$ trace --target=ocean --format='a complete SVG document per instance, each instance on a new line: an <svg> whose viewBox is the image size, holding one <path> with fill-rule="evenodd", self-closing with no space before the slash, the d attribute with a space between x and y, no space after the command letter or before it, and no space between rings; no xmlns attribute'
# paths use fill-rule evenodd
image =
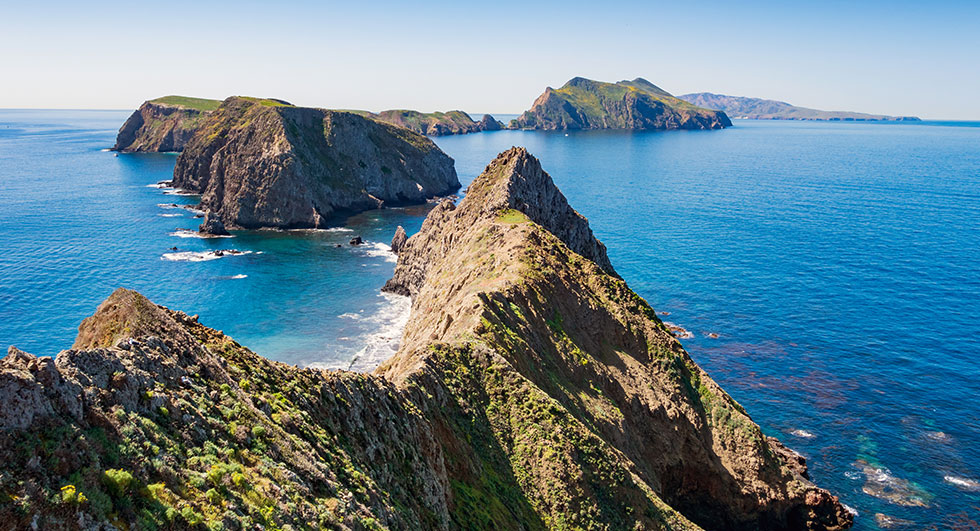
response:
<svg viewBox="0 0 980 531"><path fill-rule="evenodd" d="M977 529L980 512L980 239L980 124L951 122L895 123L740 121L728 130L664 132L493 132L433 139L452 157L465 187L498 152L518 144L537 156L576 209L587 217L621 276L667 320L689 331L681 340L692 355L764 428L807 457L812 477L859 513L854 529L875 529L896 523L907 528ZM0 110L0 344L50 356L72 344L77 326L116 286L136 289L157 303L195 315L266 357L294 364L367 370L394 351L408 311L407 299L378 292L395 267L387 246L398 224L417 232L429 206L380 210L351 217L343 226L321 231L257 231L210 239L195 238L194 198L155 185L171 177L175 154L118 154L105 151L129 112ZM359 248L346 243L357 234L368 242ZM242 251L214 256L215 249Z"/></svg>

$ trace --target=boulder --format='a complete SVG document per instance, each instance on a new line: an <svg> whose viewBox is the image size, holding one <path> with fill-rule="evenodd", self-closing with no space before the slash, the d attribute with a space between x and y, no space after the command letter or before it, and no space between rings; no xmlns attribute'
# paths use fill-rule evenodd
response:
<svg viewBox="0 0 980 531"><path fill-rule="evenodd" d="M229 235L229 233L220 219L214 214L209 212L204 215L204 219L199 228L199 233L218 236Z"/></svg>
<svg viewBox="0 0 980 531"><path fill-rule="evenodd" d="M399 251L405 244L408 238L406 232L402 226L398 226L396 230L395 234L391 242L391 251L397 254Z"/></svg>

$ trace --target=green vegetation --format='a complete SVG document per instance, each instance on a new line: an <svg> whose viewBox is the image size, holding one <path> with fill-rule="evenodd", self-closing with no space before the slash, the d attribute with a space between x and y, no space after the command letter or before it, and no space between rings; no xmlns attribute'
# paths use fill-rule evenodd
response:
<svg viewBox="0 0 980 531"><path fill-rule="evenodd" d="M153 103L158 103L162 104L179 106L200 111L212 111L217 109L223 101L219 100L207 99L182 96L171 95L154 99L149 101Z"/></svg>
<svg viewBox="0 0 980 531"><path fill-rule="evenodd" d="M642 78L614 83L602 82L576 77L557 89L547 89L544 95L536 101L535 105L511 123L513 127L547 129L603 129L607 128L634 129L714 128L731 125L726 116L719 112L702 108L675 97Z"/></svg>
<svg viewBox="0 0 980 531"><path fill-rule="evenodd" d="M514 224L522 223L530 221L528 217L523 212L513 209L507 209L500 211L496 220L501 223Z"/></svg>

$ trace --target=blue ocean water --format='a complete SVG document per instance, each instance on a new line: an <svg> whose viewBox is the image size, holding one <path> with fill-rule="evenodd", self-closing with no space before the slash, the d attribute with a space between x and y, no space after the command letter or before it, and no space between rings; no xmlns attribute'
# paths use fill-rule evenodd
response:
<svg viewBox="0 0 980 531"><path fill-rule="evenodd" d="M701 132L495 132L435 139L454 159L465 187L499 151L521 144L537 155L574 207L587 216L620 274L668 320L691 331L683 342L693 356L770 433L808 457L813 478L859 512L855 529L876 529L885 517L908 521L907 528L977 529L980 509L980 317L980 126L966 123L830 123L739 121L730 130ZM158 303L200 315L203 323L225 331L263 355L291 363L347 366L355 355L369 361L389 352L406 309L404 301L377 295L394 266L385 247L398 223L415 232L428 208L377 211L358 215L333 232L240 232L235 238L206 240L171 236L176 228L192 229L199 222L189 210L157 206L195 201L146 186L171 177L174 155L121 155L105 152L126 112L0 110L0 342L49 356L70 345L77 325L117 285L136 288ZM251 253L206 261L172 261L163 258L176 245L179 253L234 248ZM344 244L355 233L371 243L358 249ZM375 348L360 352L365 340Z"/></svg>

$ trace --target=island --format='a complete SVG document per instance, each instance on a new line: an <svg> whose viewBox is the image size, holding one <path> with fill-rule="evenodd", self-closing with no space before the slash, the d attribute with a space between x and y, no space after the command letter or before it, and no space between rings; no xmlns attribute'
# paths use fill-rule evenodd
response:
<svg viewBox="0 0 980 531"><path fill-rule="evenodd" d="M457 110L445 112L424 113L412 110L388 110L377 113L354 110L353 112L369 118L406 128L421 134L429 136L439 136L501 130L505 126L500 122L487 113L478 121L473 120L470 115L463 111Z"/></svg>
<svg viewBox="0 0 980 531"><path fill-rule="evenodd" d="M222 100L171 95L145 101L124 123L118 132L116 144L110 149L121 152L181 152L210 114L222 104ZM360 110L345 110L366 118L402 127L423 135L438 136L501 130L505 125L487 113L477 122L466 112L458 110L427 113L411 110L388 110L377 113Z"/></svg>
<svg viewBox="0 0 980 531"><path fill-rule="evenodd" d="M703 92L682 95L678 97L692 104L707 108L723 111L732 117L742 119L793 120L844 121L920 121L918 117L908 116L893 116L841 111L826 111L795 106L785 102L765 99L733 96Z"/></svg>
<svg viewBox="0 0 980 531"><path fill-rule="evenodd" d="M193 316L157 305L135 292L119 288L81 324L74 345L53 358L36 357L12 347L0 363L0 459L4 464L0 517L11 528L248 529L620 529L843 530L854 518L835 496L810 481L805 458L763 433L746 411L697 365L648 304L620 279L586 220L570 206L536 158L516 147L492 160L458 205L446 200L433 209L419 230L399 247L394 275L385 289L412 297L412 310L397 353L371 374L295 367L265 359ZM267 150L290 150L299 128L331 130L354 116L235 99L212 115L259 136L267 128L281 143L262 145ZM237 142L245 141L227 129L205 128L184 153L212 134Z"/></svg>
<svg viewBox="0 0 980 531"><path fill-rule="evenodd" d="M602 82L576 77L558 89L548 88L534 102L531 108L510 123L511 128L521 129L560 130L595 129L661 130L682 129L719 129L733 125L724 112L702 108L677 98L642 78L614 83Z"/></svg>
<svg viewBox="0 0 980 531"><path fill-rule="evenodd" d="M453 161L428 138L407 129L365 118L354 113L293 106L282 101L247 97L230 97L206 115L176 161L171 186L201 195L200 207L228 229L287 228L323 228L335 217L381 207L423 203L428 199L453 193L460 187Z"/></svg>
<svg viewBox="0 0 980 531"><path fill-rule="evenodd" d="M207 116L221 104L221 100L216 100L178 96L166 96L144 102L126 121L118 132L116 144L111 149L115 151L128 152L181 152Z"/></svg>

